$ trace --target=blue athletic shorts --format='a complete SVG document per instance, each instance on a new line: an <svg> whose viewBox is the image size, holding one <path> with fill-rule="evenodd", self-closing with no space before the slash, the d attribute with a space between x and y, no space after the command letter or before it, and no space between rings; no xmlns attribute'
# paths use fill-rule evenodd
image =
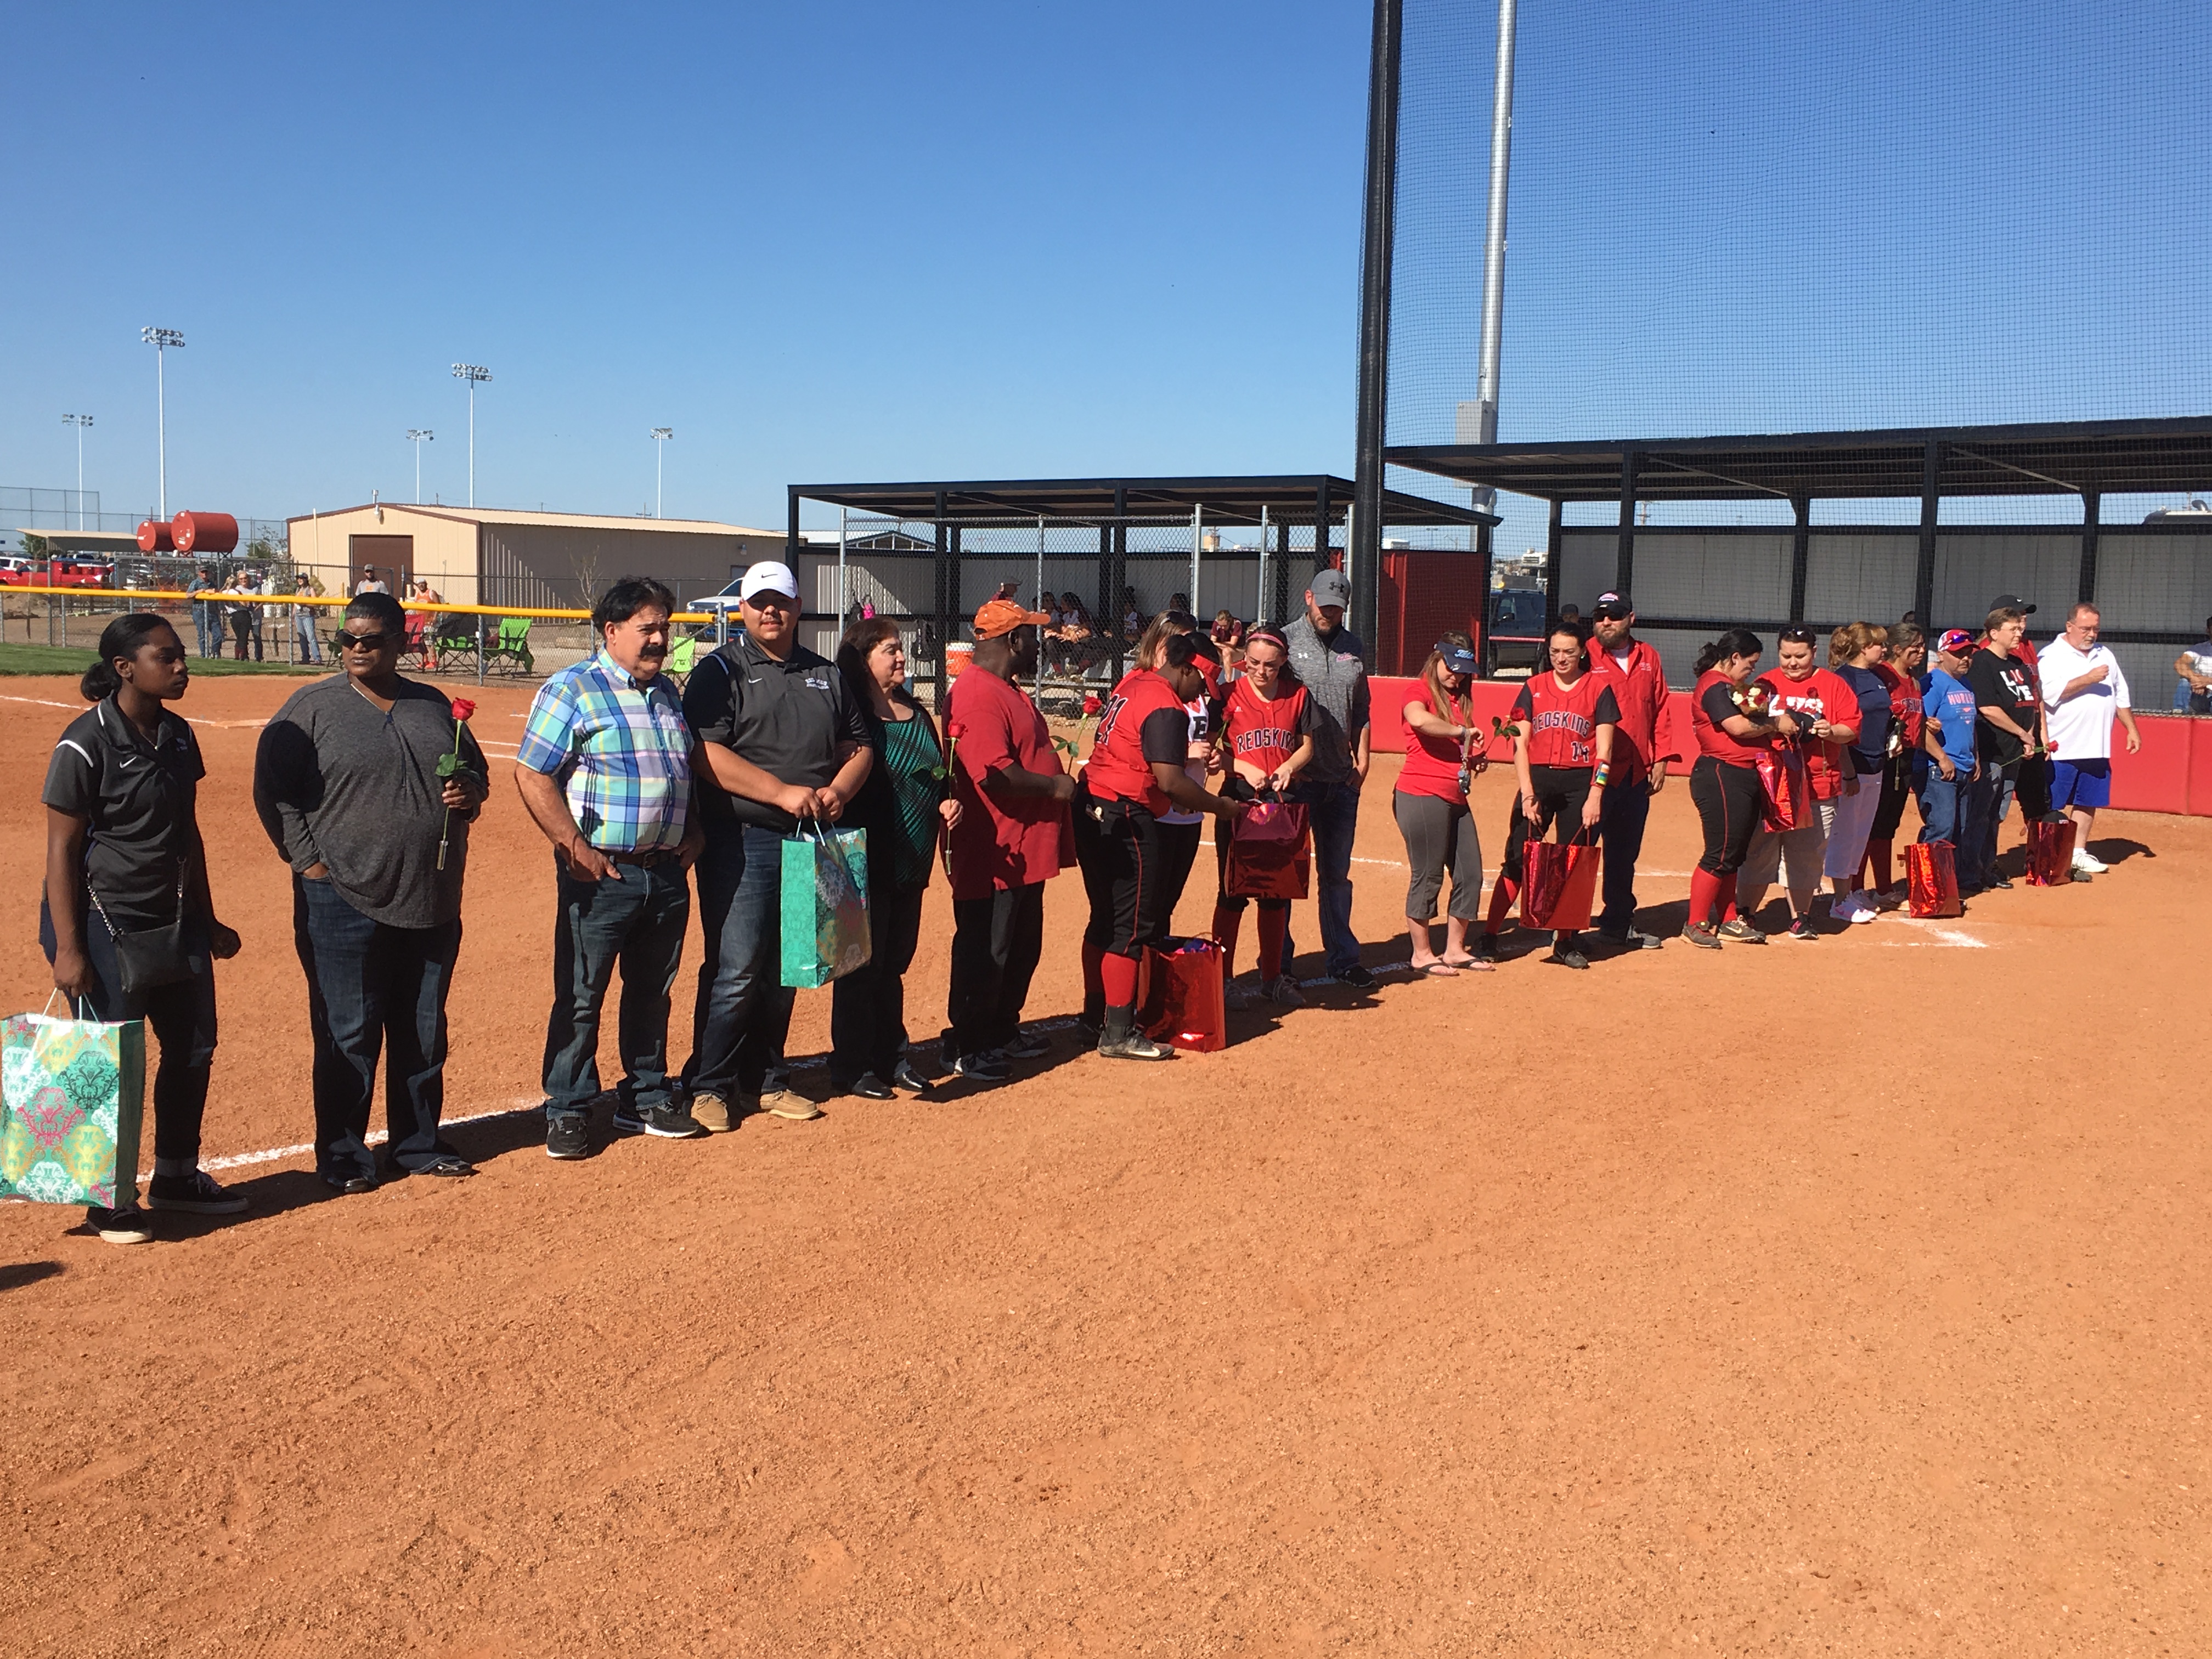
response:
<svg viewBox="0 0 2212 1659"><path fill-rule="evenodd" d="M2075 763L2060 758L2053 763L2051 783L2051 804L2054 811L2074 805L2090 810L2109 805L2111 763L2107 760L2086 760Z"/></svg>

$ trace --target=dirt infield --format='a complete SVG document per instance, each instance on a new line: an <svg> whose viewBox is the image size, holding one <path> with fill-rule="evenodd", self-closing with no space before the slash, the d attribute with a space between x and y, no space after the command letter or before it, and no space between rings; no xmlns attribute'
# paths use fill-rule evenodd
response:
<svg viewBox="0 0 2212 1659"><path fill-rule="evenodd" d="M331 1199L297 1155L233 1168L256 1208L229 1224L165 1222L153 1248L105 1246L56 1209L0 1205L0 1652L25 1656L1307 1653L2201 1654L2212 1645L2208 1574L2205 927L2212 823L2112 814L2096 843L2115 870L2091 885L1992 894L1955 923L1879 922L1814 945L1639 953L1577 975L1524 957L1492 974L1325 993L1280 1021L1242 1015L1230 1050L1153 1069L1097 1060L1062 1032L1051 1060L1005 1088L881 1105L841 1099L806 1125L758 1118L711 1142L621 1142L580 1165L546 1160L540 1119L498 1115L453 1131L482 1175ZM210 1159L307 1140L306 1000L289 938L289 886L246 792L256 731L289 686L228 679L188 694L211 770L201 807L219 909L246 942L223 975ZM506 779L526 693L478 694L495 792L474 848L449 1073L453 1115L533 1104L549 981L550 858ZM34 944L46 757L78 702L65 681L0 684L2 1007L40 1006L50 987ZM1404 898L1385 765L1362 817L1357 923L1385 940ZM1655 807L1642 897L1677 928L1696 836L1679 783ZM1073 1012L1080 886L1054 884L1033 1018ZM941 1018L949 910L940 883L908 988L917 1036ZM1509 787L1493 773L1477 802L1487 856L1501 849ZM793 1052L824 1046L829 996L802 993ZM1181 920L1202 924L1214 889L1202 861ZM674 1048L685 1053L694 933Z"/></svg>

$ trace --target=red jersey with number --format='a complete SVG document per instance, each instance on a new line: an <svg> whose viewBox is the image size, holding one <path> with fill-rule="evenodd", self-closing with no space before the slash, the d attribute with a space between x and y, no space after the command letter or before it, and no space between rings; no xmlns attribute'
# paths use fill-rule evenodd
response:
<svg viewBox="0 0 2212 1659"><path fill-rule="evenodd" d="M1793 680L1778 668L1759 677L1759 683L1770 689L1772 707L1855 730L1861 714L1856 692L1840 677L1827 668L1815 668L1804 680ZM1795 739L1806 758L1808 777L1815 799L1838 799L1850 770L1843 757L1843 743L1811 738ZM1793 739L1776 738L1771 747L1787 748Z"/></svg>
<svg viewBox="0 0 2212 1659"><path fill-rule="evenodd" d="M1294 754L1312 726L1308 689L1301 684L1272 701L1261 697L1245 678L1238 678L1229 688L1223 720L1224 735L1234 761L1271 775Z"/></svg>
<svg viewBox="0 0 2212 1659"><path fill-rule="evenodd" d="M1164 678L1151 670L1137 670L1128 673L1107 697L1092 751L1079 776L1093 797L1120 799L1142 805L1156 814L1170 810L1169 799L1158 786L1145 743L1146 720L1164 712L1174 716L1175 743L1171 752L1158 757L1180 766L1187 761L1188 716L1185 704Z"/></svg>
<svg viewBox="0 0 2212 1659"><path fill-rule="evenodd" d="M1598 725L1619 725L1620 717L1618 702L1606 678L1586 672L1570 687L1561 687L1553 672L1538 672L1524 684L1512 707L1511 720L1527 728L1528 758L1532 766L1589 769L1596 765L1595 735Z"/></svg>

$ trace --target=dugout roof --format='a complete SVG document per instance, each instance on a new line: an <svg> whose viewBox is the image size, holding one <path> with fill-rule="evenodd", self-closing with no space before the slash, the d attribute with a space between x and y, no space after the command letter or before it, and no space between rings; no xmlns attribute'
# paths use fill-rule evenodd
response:
<svg viewBox="0 0 2212 1659"><path fill-rule="evenodd" d="M1310 524L1319 518L1340 521L1353 497L1353 481L1329 475L1151 477L790 485L793 520L799 500L815 501L893 519L942 523L1031 518L1091 522L1124 517L1181 517L1201 507L1208 525L1258 525L1264 507L1272 523ZM1396 491L1384 492L1384 522L1395 526L1491 526L1500 520L1478 509Z"/></svg>
<svg viewBox="0 0 2212 1659"><path fill-rule="evenodd" d="M1660 501L2182 493L2212 488L2212 416L2173 418L1740 436L1517 444L1408 446L1385 450L1386 462L1472 484L1554 501Z"/></svg>

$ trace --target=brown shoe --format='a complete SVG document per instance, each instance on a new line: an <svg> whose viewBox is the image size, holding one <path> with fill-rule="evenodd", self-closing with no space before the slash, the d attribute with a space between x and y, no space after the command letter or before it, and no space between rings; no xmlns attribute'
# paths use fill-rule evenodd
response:
<svg viewBox="0 0 2212 1659"><path fill-rule="evenodd" d="M768 1114L787 1121L803 1121L818 1118L823 1115L817 1103L794 1091L787 1090L777 1094L763 1097L763 1109Z"/></svg>
<svg viewBox="0 0 2212 1659"><path fill-rule="evenodd" d="M692 1096L690 1102L690 1115L711 1133L728 1133L734 1128L735 1123L728 1103L714 1093L701 1093Z"/></svg>

